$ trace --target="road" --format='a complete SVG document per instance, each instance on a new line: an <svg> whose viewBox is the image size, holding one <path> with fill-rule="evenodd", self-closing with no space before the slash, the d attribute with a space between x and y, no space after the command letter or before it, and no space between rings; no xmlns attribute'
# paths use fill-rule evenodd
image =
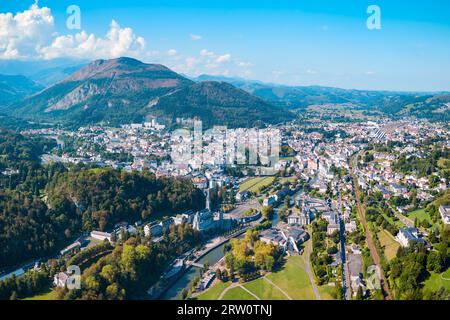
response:
<svg viewBox="0 0 450 320"><path fill-rule="evenodd" d="M389 286L384 274L381 264L379 255L373 241L372 236L365 217L365 213L364 208L360 200L360 190L357 177L355 173L357 154L350 162L350 166L351 172L354 182L355 197L356 197L358 211L361 222L365 231L366 240L372 259L380 272L381 279L381 283L383 287L384 292L386 300L391 300L391 295Z"/></svg>
<svg viewBox="0 0 450 320"><path fill-rule="evenodd" d="M349 281L350 277L349 277L346 258L346 246L345 223L342 218L341 206L341 196L340 192L339 187L340 180L338 180L336 184L336 191L338 198L338 207L337 205L339 216L340 235L341 255L341 260L343 276L342 279L342 285L344 296L346 300L351 300L351 293L349 289L349 285L350 285Z"/></svg>

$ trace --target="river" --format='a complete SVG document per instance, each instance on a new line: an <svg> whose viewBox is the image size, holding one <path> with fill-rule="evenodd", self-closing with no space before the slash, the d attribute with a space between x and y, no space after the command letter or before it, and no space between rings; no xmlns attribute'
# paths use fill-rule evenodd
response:
<svg viewBox="0 0 450 320"><path fill-rule="evenodd" d="M192 267L182 276L162 295L160 299L165 300L181 300L181 293L183 289L188 287L190 283L196 276L200 274L200 269L196 267ZM211 266L217 263L224 256L223 249L227 242L223 244L212 250L199 260L200 265L206 262ZM277 225L279 221L278 212L277 208L272 218L272 224L273 226Z"/></svg>
<svg viewBox="0 0 450 320"><path fill-rule="evenodd" d="M172 287L167 290L161 297L162 300L181 300L181 293L183 289L188 287L189 283L198 275L200 274L200 269L196 267L191 267L185 274L172 285ZM206 262L211 266L218 262L224 255L223 252L224 247L227 242L223 244L212 250L199 260L198 263L203 264Z"/></svg>

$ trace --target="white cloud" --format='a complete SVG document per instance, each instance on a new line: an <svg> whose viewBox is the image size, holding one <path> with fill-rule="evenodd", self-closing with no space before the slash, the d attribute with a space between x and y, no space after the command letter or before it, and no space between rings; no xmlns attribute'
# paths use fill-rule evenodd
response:
<svg viewBox="0 0 450 320"><path fill-rule="evenodd" d="M169 49L167 53L169 56L173 56L172 57L177 55L178 54L177 50L173 49L170 49L170 51Z"/></svg>
<svg viewBox="0 0 450 320"><path fill-rule="evenodd" d="M231 55L229 54L223 54L225 55L221 55L216 58L216 62L219 63L227 62L231 60Z"/></svg>
<svg viewBox="0 0 450 320"><path fill-rule="evenodd" d="M157 51L153 48L147 48L146 40L142 37L136 35L130 27L121 27L116 21L112 21L106 34L102 36L83 30L76 33L58 33L55 24L55 20L49 7L41 7L36 2L26 10L15 14L11 13L0 13L0 59L21 59L26 60L53 59L63 57L89 59L108 59L123 56L134 57L144 61L164 64L177 71L193 75L198 75L203 73L244 76L251 74L252 63L234 59L231 53L217 53L205 48L195 55L185 55L175 49L171 49L164 52ZM202 36L195 34L189 34L190 38L194 41L202 40Z"/></svg>
<svg viewBox="0 0 450 320"><path fill-rule="evenodd" d="M103 39L92 34L87 34L84 30L74 35L64 35L55 38L50 45L39 50L40 55L45 59L51 59L64 56L68 57L87 58L104 58L102 59L116 58L122 56L142 57L145 53L146 43L144 38L136 36L131 28L122 28L114 19L111 23L109 31Z"/></svg>
<svg viewBox="0 0 450 320"><path fill-rule="evenodd" d="M11 13L0 13L0 59L12 59L27 58L34 55L39 48L47 43L50 39L54 29L54 19L49 8L39 8L37 4L33 4L29 9L14 15Z"/></svg>
<svg viewBox="0 0 450 320"><path fill-rule="evenodd" d="M188 36L192 39L190 40L197 41L198 41L202 39L202 36L200 35L195 34L191 34Z"/></svg>
<svg viewBox="0 0 450 320"><path fill-rule="evenodd" d="M215 53L211 51L206 50L208 49L204 49L200 51L200 55L204 57L211 57L215 56Z"/></svg>
<svg viewBox="0 0 450 320"><path fill-rule="evenodd" d="M318 74L318 71L309 69L304 72L309 75L314 75Z"/></svg>
<svg viewBox="0 0 450 320"><path fill-rule="evenodd" d="M39 8L38 4L33 4L29 9L14 15L12 13L0 14L0 59L52 59L60 57L69 57L93 59L100 58L113 58L123 56L143 57L145 53L146 43L144 38L136 36L131 28L121 28L118 23L113 20L105 37L101 37L82 31L76 34L59 35L55 32L54 19L50 9L46 7Z"/></svg>

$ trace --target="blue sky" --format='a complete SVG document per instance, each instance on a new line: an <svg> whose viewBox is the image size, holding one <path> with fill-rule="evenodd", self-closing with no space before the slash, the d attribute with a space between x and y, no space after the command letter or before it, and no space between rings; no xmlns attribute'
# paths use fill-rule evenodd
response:
<svg viewBox="0 0 450 320"><path fill-rule="evenodd" d="M39 0L39 8L48 7L54 20L52 39L44 39L48 44L39 43L38 48L49 46L37 54L19 54L16 59L48 59L66 54L86 59L97 58L103 53L106 59L122 52L149 62L163 63L179 72L194 75L205 73L244 77L257 80L295 85L323 85L347 88L422 91L450 90L450 1L358 0L318 0L230 1L134 0L125 1L51 0ZM59 36L74 35L81 31L66 29L66 8L74 3L81 8L82 28L87 35L93 34L100 45L95 46L97 53L87 50L83 40L74 44L72 50L62 50L54 38ZM112 19L120 26L114 29L132 28L132 42L126 42L126 48L111 48L115 40L108 42L103 41L111 27ZM19 0L0 0L0 12L16 14L27 10L35 1ZM374 4L381 8L381 30L370 30L366 28L367 7ZM140 37L145 40L145 48L136 40ZM0 34L0 55L2 43Z"/></svg>

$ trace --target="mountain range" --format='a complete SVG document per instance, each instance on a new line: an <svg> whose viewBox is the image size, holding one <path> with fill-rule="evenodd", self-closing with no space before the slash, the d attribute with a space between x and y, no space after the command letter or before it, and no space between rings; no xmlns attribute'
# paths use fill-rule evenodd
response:
<svg viewBox="0 0 450 320"><path fill-rule="evenodd" d="M0 105L6 104L20 100L31 94L32 94L44 88L43 87L23 76L19 75L0 75Z"/></svg>
<svg viewBox="0 0 450 320"><path fill-rule="evenodd" d="M132 58L119 58L110 60L97 60L82 68L64 80L13 105L9 109L15 115L34 120L59 121L80 125L103 122L113 125L142 121L148 116L153 114L170 119L200 117L206 125L251 126L262 123L275 123L290 119L286 112L277 107L272 106L258 98L225 82L203 82L197 83L174 72L163 65L153 64L146 64Z"/></svg>
<svg viewBox="0 0 450 320"><path fill-rule="evenodd" d="M238 78L204 75L192 78L179 74L162 65L156 64L147 64L131 58L119 58L110 60L98 60L85 65L79 61L61 61L57 64L40 64L34 72L28 71L36 79L41 78L40 83L55 83L45 88L33 81L22 76L0 76L0 110L7 114L30 120L58 122L76 125L83 125L103 122L113 125L143 121L149 116L157 115L173 122L177 118L201 118L206 128L215 125L226 125L230 127L245 127L279 123L293 118L293 111L304 111L308 106L328 104L345 104L369 111L376 111L393 116L413 116L435 120L449 120L450 93L425 93L353 90L316 86L291 86L266 83ZM0 63L0 71L6 66Z"/></svg>

